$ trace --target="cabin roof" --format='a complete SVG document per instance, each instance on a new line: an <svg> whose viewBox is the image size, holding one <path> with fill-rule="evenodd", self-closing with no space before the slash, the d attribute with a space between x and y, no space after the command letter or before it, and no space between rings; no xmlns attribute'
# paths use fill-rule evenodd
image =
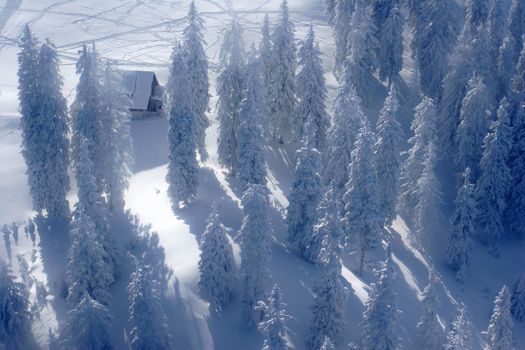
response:
<svg viewBox="0 0 525 350"><path fill-rule="evenodd" d="M126 90L131 96L132 104L131 109L140 110L147 110L149 101L151 97L153 84L159 85L154 72L146 71L123 71L122 74L124 86Z"/></svg>

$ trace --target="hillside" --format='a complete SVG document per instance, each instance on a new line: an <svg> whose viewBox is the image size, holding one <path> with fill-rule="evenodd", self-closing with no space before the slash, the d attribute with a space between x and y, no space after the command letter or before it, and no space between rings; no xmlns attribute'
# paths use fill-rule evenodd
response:
<svg viewBox="0 0 525 350"><path fill-rule="evenodd" d="M94 42L101 56L113 59L120 69L154 70L162 85L166 83L170 53L175 42L180 38L189 1L154 0L58 1L4 0L0 15L0 156L0 226L17 224L18 239L9 231L14 272L21 274L16 255L21 254L29 263L31 276L43 283L49 292L35 322L33 331L43 349L47 347L48 328L55 330L68 309L64 300L63 276L68 244L66 227L47 227L45 222L37 222L36 245L32 244L26 225L33 217L24 161L19 151L21 142L17 94L17 40L24 24L30 23L33 31L41 38L49 37L55 42L60 55L65 95L71 104L78 78L74 71L77 54L83 42ZM221 222L231 229L229 237L233 244L236 263L240 263L239 245L236 239L242 220L240 184L219 165L217 153L217 134L215 78L218 72L219 50L224 30L234 11L243 27L247 46L259 41L263 16L267 13L274 19L279 7L279 0L199 0L197 5L205 23L206 53L210 61L211 97L209 117L212 125L206 130L206 148L210 156L198 171L200 184L195 201L173 213L167 191L166 175L168 158L167 123L165 118L133 120L131 124L135 162L125 205L131 215L111 217L114 234L122 251L133 241L131 214L137 216L142 224L151 224L152 230L158 232L168 265L173 271L163 302L175 349L257 350L262 344L262 336L255 330L246 330L241 322L239 297L219 314L209 310L208 304L197 294L199 243L213 202L217 204ZM443 252L450 227L448 218L453 211L454 183L447 174L442 185L445 195L444 218L438 230L442 233L427 251L413 247L409 238L409 229L400 216L383 234L391 241L395 271L395 290L400 313L397 331L404 349L417 349L413 342L417 321L420 317L422 292L427 283L430 268L438 273L439 320L446 326L456 317L461 303L467 305L477 350L486 343L480 333L487 329L494 298L503 285L511 285L525 269L525 241L504 242L499 259L490 255L482 245L476 242L468 281L461 286L443 260ZM289 344L296 349L304 349L309 330L313 297L312 287L320 272L319 268L306 262L287 247L284 217L293 180L297 146L272 144L265 148L271 204L272 254L270 269L273 279L281 288L289 319ZM360 323L370 284L376 279L370 270L362 276L357 276L357 258L344 253L342 257L345 285L347 289L345 343L357 342L361 330ZM312 22L323 54L324 67L328 73L333 65L334 43L320 0L289 0L297 40L303 40ZM116 349L127 349L128 297L126 287L132 267L127 257L122 256L120 261L123 265L119 279L111 288L112 341ZM415 105L419 102L410 89L413 69L409 46L410 32L405 31L404 55L401 123L408 140ZM366 113L374 126L388 90L379 82L375 87L371 107ZM514 323L515 349L525 349L525 323ZM330 72L326 77L330 102L334 99L337 82ZM71 203L76 202L76 185L68 195ZM448 164L439 167L440 175L449 172ZM6 246L0 245L0 256L7 257ZM31 300L37 300L36 284L31 291ZM382 248L371 253L379 258L384 255Z"/></svg>

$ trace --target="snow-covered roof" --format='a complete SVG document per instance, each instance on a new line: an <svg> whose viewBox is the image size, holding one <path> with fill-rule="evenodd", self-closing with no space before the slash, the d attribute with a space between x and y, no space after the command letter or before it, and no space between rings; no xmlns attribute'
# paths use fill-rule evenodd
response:
<svg viewBox="0 0 525 350"><path fill-rule="evenodd" d="M154 83L158 84L154 72L146 71L123 71L122 73L124 85L126 90L130 95L132 100L132 105L131 109L140 110L147 110L149 101L152 93L152 87Z"/></svg>

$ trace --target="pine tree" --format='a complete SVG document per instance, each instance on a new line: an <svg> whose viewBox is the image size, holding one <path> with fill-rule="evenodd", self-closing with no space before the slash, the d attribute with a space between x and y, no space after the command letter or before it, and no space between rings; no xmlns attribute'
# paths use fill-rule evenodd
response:
<svg viewBox="0 0 525 350"><path fill-rule="evenodd" d="M270 89L271 95L268 101L271 118L270 122L275 125L274 138L283 143L289 143L294 140L299 131L295 128L296 124L293 119L294 118L296 83L295 78L297 62L296 61L296 47L294 41L294 25L290 18L288 8L288 4L287 0L282 0L279 15L279 19L272 32L272 64L271 87Z"/></svg>
<svg viewBox="0 0 525 350"><path fill-rule="evenodd" d="M282 295L279 288L276 284L272 290L268 299L268 305L265 305L264 310L264 319L258 326L264 337L264 341L262 350L284 350L288 349L286 338L288 330L286 326L286 318L288 317L285 312L285 305L282 301Z"/></svg>
<svg viewBox="0 0 525 350"><path fill-rule="evenodd" d="M329 337L325 337L323 342L319 350L335 350L335 346L332 341L331 341Z"/></svg>
<svg viewBox="0 0 525 350"><path fill-rule="evenodd" d="M343 65L349 54L349 41L350 33L352 28L349 24L351 21L355 6L355 0L343 0L341 1L336 1L335 10L335 14L332 27L333 26L335 45L335 61L334 72L338 77L344 73L344 65Z"/></svg>
<svg viewBox="0 0 525 350"><path fill-rule="evenodd" d="M336 12L337 0L324 0L324 4L323 5L325 14L328 16L328 23L333 26L335 20Z"/></svg>
<svg viewBox="0 0 525 350"><path fill-rule="evenodd" d="M403 65L403 40L402 36L403 32L404 20L398 0L386 2L390 5L385 5L386 8L391 7L388 11L388 16L384 20L384 24L378 26L377 20L375 24L378 29L378 39L379 45L378 54L379 76L382 81L387 80L390 84L398 77ZM382 3L385 1L382 0L375 3Z"/></svg>
<svg viewBox="0 0 525 350"><path fill-rule="evenodd" d="M198 176L198 172L199 166L196 157L198 145L196 138L197 132L189 132L197 129L197 118L188 102L190 99L188 96L189 90L186 85L189 78L188 66L184 57L184 53L180 45L176 45L172 54L169 80L167 84L167 102L169 127L168 131L169 153L169 158L168 173L166 179L169 186L168 191L172 204L173 208L177 208L181 202L188 203L196 194L199 183Z"/></svg>
<svg viewBox="0 0 525 350"><path fill-rule="evenodd" d="M314 233L314 226L316 219L316 210L322 195L322 187L320 177L318 173L320 153L312 146L313 142L307 137L298 153L295 178L287 209L286 220L288 227L288 235L287 240L293 247L297 248L299 252L304 258L308 259L309 255L307 249L310 241Z"/></svg>
<svg viewBox="0 0 525 350"><path fill-rule="evenodd" d="M205 133L206 129L209 125L209 121L206 114L209 108L209 101L210 97L209 93L208 66L208 62L204 48L206 44L203 38L204 21L200 16L196 8L194 1L191 1L190 7L187 18L189 23L183 32L184 40L184 56L188 71L187 79L184 84L188 91L188 100L186 100L195 118L195 124L194 128L195 138L200 155L202 161L206 160L208 156L205 146Z"/></svg>
<svg viewBox="0 0 525 350"><path fill-rule="evenodd" d="M141 261L138 261L135 270L131 275L131 279L128 286L129 298L129 321L132 327L129 334L131 349L136 350L159 349L171 349L171 342L166 318L161 304L160 293L157 289L159 285L155 280L152 269Z"/></svg>
<svg viewBox="0 0 525 350"><path fill-rule="evenodd" d="M395 332L398 311L396 301L396 295L393 290L394 276L392 257L390 246L387 246L387 256L382 268L379 272L379 278L378 282L373 284L363 313L362 331L361 338L361 345L360 349L367 350L382 350L397 349L398 338Z"/></svg>
<svg viewBox="0 0 525 350"><path fill-rule="evenodd" d="M270 277L269 267L270 255L270 234L268 226L268 191L266 187L262 185L250 185L244 192L242 199L243 213L244 216L242 226L239 234L241 241L241 265L242 283L243 287L241 300L242 314L242 318L247 327L255 327L262 319L262 311L256 309L257 303L265 298Z"/></svg>
<svg viewBox="0 0 525 350"><path fill-rule="evenodd" d="M463 100L460 115L461 120L456 135L458 148L456 156L456 164L461 169L470 168L472 172L472 178L476 181L479 176L479 165L483 152L483 140L488 130L488 125L490 109L489 100L486 87L482 80L479 76L475 75L469 81L469 90Z"/></svg>
<svg viewBox="0 0 525 350"><path fill-rule="evenodd" d="M249 61L246 67L246 71L244 97L240 104L237 147L236 153L238 158L236 162L236 172L244 188L249 184L266 184L266 166L264 156L264 147L265 143L263 126L264 122L265 105L264 88L261 73L261 64L254 47L250 54Z"/></svg>
<svg viewBox="0 0 525 350"><path fill-rule="evenodd" d="M303 255L308 261L318 264L321 263L320 259L323 245L323 241L327 239L327 237L334 241L334 248L339 248L343 234L341 223L342 204L338 196L338 192L332 181L327 189L317 209L315 216L317 220L313 228L313 233L309 240L306 243L306 248Z"/></svg>
<svg viewBox="0 0 525 350"><path fill-rule="evenodd" d="M472 238L475 233L475 229L474 224L477 217L477 211L475 197L475 187L470 181L470 167L463 172L464 184L459 188L455 202L455 210L451 219L452 231L448 238L448 244L445 253L447 263L449 264L456 273L456 279L462 283L466 276L466 270L470 263L470 259L473 248L473 242Z"/></svg>
<svg viewBox="0 0 525 350"><path fill-rule="evenodd" d="M334 242L329 236L324 241L320 259L323 267L320 279L316 283L314 291L314 302L311 308L312 312L312 318L310 326L309 347L312 350L321 348L327 337L334 343L335 347L341 347L344 343L344 328L345 290L341 280L341 264Z"/></svg>
<svg viewBox="0 0 525 350"><path fill-rule="evenodd" d="M217 84L217 92L219 97L218 104L219 135L218 142L218 153L221 164L227 168L232 175L236 175L236 163L239 155L237 154L238 130L241 120L239 116L239 108L243 98L245 66L245 58L244 45L242 37L242 29L236 18L234 18L224 37L224 41L220 53L221 71L219 74Z"/></svg>
<svg viewBox="0 0 525 350"><path fill-rule="evenodd" d="M503 227L502 218L507 205L506 201L511 182L512 180L510 170L507 165L509 152L512 144L510 123L505 100L500 103L497 120L492 124L490 133L484 138L484 153L480 163L481 175L477 183L476 199L478 204L478 215L477 222L480 228L479 235L481 242L489 246L492 253L498 254L499 248L499 242L503 233Z"/></svg>
<svg viewBox="0 0 525 350"><path fill-rule="evenodd" d="M45 207L45 160L44 155L41 149L43 141L42 134L42 124L39 117L40 109L39 98L40 100L40 90L38 82L39 62L39 44L38 40L31 31L27 24L22 33L19 45L20 51L18 54L18 93L21 117L20 126L22 133L22 152L27 168L26 172L30 191L32 198L33 209L40 214Z"/></svg>
<svg viewBox="0 0 525 350"><path fill-rule="evenodd" d="M504 1L493 1L489 11L488 22L488 36L490 41L491 47L491 55L493 62L496 61L499 55L499 50L502 44L506 34L508 25L507 24L507 20L508 10Z"/></svg>
<svg viewBox="0 0 525 350"><path fill-rule="evenodd" d="M438 350L443 349L443 344L445 339L442 327L439 321L437 310L439 306L439 302L435 287L436 280L433 272L429 271L429 283L425 288L423 292L423 297L422 301L423 305L423 312L417 324L417 328L421 347L428 350Z"/></svg>
<svg viewBox="0 0 525 350"><path fill-rule="evenodd" d="M40 124L40 134L34 135L37 139L32 140L39 143L39 151L44 161L43 177L43 187L39 190L44 192L45 206L49 218L60 219L67 219L69 215L69 204L67 198L67 193L70 187L69 182L68 168L70 159L69 152L67 103L62 93L63 80L59 72L59 61L56 48L50 41L46 41L41 47L39 55L37 77L39 93L39 109L38 116Z"/></svg>
<svg viewBox="0 0 525 350"><path fill-rule="evenodd" d="M421 176L423 169L423 162L427 145L436 140L436 110L432 99L425 96L415 110L415 116L411 126L414 136L408 140L410 147L403 165L401 175L401 193L399 206L402 213L408 216L408 220L413 220L414 216L414 209L417 204L417 181Z"/></svg>
<svg viewBox="0 0 525 350"><path fill-rule="evenodd" d="M525 33L525 5L523 1L517 0L512 0L511 3L510 11L508 20L510 33L514 40L516 44L516 55L513 62L512 66L516 66L515 65L518 59L519 51L523 46L523 36Z"/></svg>
<svg viewBox="0 0 525 350"><path fill-rule="evenodd" d="M69 286L67 299L70 304L75 305L87 295L92 295L97 302L107 305L110 295L108 289L114 280L112 268L108 254L104 247L100 237L97 233L95 224L86 212L82 202L77 207L71 230L71 244L68 254L68 262L66 268L66 280Z"/></svg>
<svg viewBox="0 0 525 350"><path fill-rule="evenodd" d="M375 137L368 124L368 120L364 119L355 144L355 148L351 154L351 162L348 167L349 180L345 186L346 191L343 197L345 208L345 214L342 221L346 244L351 245L356 248L360 256L359 273L361 274L363 270L365 258L365 254L368 249L375 248L379 243L382 230L382 220L380 212L379 193L374 157L374 153L373 149L375 141Z"/></svg>
<svg viewBox="0 0 525 350"><path fill-rule="evenodd" d="M102 160L108 150L104 149L104 132L102 122L104 112L102 82L100 71L100 61L94 47L90 50L84 45L80 56L76 66L76 72L80 75L78 84L76 88L76 97L71 109L73 130L72 131L72 140L73 158L76 163L80 158L81 150L84 138L87 142L87 155L93 165L93 174L96 181L97 192L101 194L104 192L103 183L104 179L103 175L105 171Z"/></svg>
<svg viewBox="0 0 525 350"><path fill-rule="evenodd" d="M271 79L273 67L272 64L272 47L269 18L267 13L264 18L263 26L261 30L262 38L258 48L260 59L262 79L264 87L264 97L265 101L264 110L264 115L263 117L266 122L264 123L265 135L267 139L271 139L272 134L273 132L271 123L267 122L271 120L269 113L270 110L268 104L272 95L271 88Z"/></svg>
<svg viewBox="0 0 525 350"><path fill-rule="evenodd" d="M125 203L124 198L125 192L129 185L129 179L131 175L131 167L133 163L133 145L131 137L130 124L130 120L131 116L129 111L130 101L123 88L122 76L108 61L105 68L103 80L103 114L102 123L104 136L102 141L106 150L103 161L104 165L105 192L107 193L109 208L123 212Z"/></svg>
<svg viewBox="0 0 525 350"><path fill-rule="evenodd" d="M301 68L297 76L297 97L296 116L294 122L299 124L294 127L298 132L295 136L297 141L301 140L305 135L306 124L309 118L315 129L313 146L320 151L324 151L326 144L326 132L330 125L329 117L327 113L325 104L327 91L325 85L324 70L322 66L321 53L319 46L315 41L313 26L311 24L309 31L298 52L299 64Z"/></svg>
<svg viewBox="0 0 525 350"><path fill-rule="evenodd" d="M389 93L380 112L379 118L376 129L377 139L375 146L375 155L376 169L379 187L380 211L385 224L390 225L395 218L396 214L396 202L399 191L399 185L401 166L400 150L402 141L403 133L401 126L397 119L399 104L397 96L396 85L391 85Z"/></svg>
<svg viewBox="0 0 525 350"><path fill-rule="evenodd" d="M199 263L200 278L198 284L201 295L213 305L213 307L220 308L228 303L232 300L236 284L236 270L232 248L228 240L226 228L220 223L216 205L214 205L211 213L208 219L206 228L202 236L200 245L201 253Z"/></svg>
<svg viewBox="0 0 525 350"><path fill-rule="evenodd" d="M498 83L497 88L499 93L498 97L502 97L507 95L510 88L510 84L512 77L515 72L515 66L516 58L519 54L519 50L518 45L512 35L510 33L505 36L501 45L498 52L497 63L497 71Z"/></svg>
<svg viewBox="0 0 525 350"><path fill-rule="evenodd" d="M522 51L520 59L516 69L516 73L512 83L512 108L509 107L512 112L511 116L513 129L513 143L509 157L508 163L511 173L513 190L510 192L507 217L510 224L510 229L516 237L521 238L525 237L525 219L522 214L525 210L525 47Z"/></svg>
<svg viewBox="0 0 525 350"><path fill-rule="evenodd" d="M435 168L437 161L437 152L434 143L431 141L426 147L424 159L422 164L423 168L421 175L417 182L417 187L416 194L417 202L415 210L414 224L415 234L415 243L420 245L424 243L432 242L433 233L435 233L434 228L438 226L442 216L440 207L443 203L440 182L436 174Z"/></svg>
<svg viewBox="0 0 525 350"><path fill-rule="evenodd" d="M361 108L361 102L351 82L351 76L347 70L345 82L338 89L335 103L334 120L332 125L328 132L328 138L327 147L323 155L323 165L322 174L323 182L326 186L331 182L333 182L338 193L339 200L342 201L345 186L348 181L348 177L347 168L351 161L351 153L354 148L354 144L361 124L364 118L364 114Z"/></svg>
<svg viewBox="0 0 525 350"><path fill-rule="evenodd" d="M62 336L63 340L63 344L66 348L74 350L108 350L112 349L109 332L111 328L112 318L108 308L90 297L89 294L85 294L75 308L68 312L68 318Z"/></svg>
<svg viewBox="0 0 525 350"><path fill-rule="evenodd" d="M462 303L459 313L457 317L450 326L450 330L447 334L447 340L445 346L445 350L472 350L472 342L471 325L468 319L466 307Z"/></svg>
<svg viewBox="0 0 525 350"><path fill-rule="evenodd" d="M78 197L77 210L83 211L90 219L94 225L94 229L93 233L100 238L99 243L103 245L105 251L111 256L112 244L109 234L109 230L108 213L106 203L94 177L95 167L89 155L90 143L86 138L78 139L79 143L75 161L75 174L78 190Z"/></svg>
<svg viewBox="0 0 525 350"><path fill-rule="evenodd" d="M355 0L355 7L350 24L351 30L348 40L349 40L348 57L344 62L345 70L349 70L349 74L351 74L353 83L357 93L366 106L370 101L372 83L374 79L373 72L377 66L376 57L376 52L379 46L376 36L377 29L372 20L369 7L368 8L364 0Z"/></svg>
<svg viewBox="0 0 525 350"><path fill-rule="evenodd" d="M516 321L520 322L525 319L525 274L522 274L518 279L513 286L511 300L511 311L512 315Z"/></svg>
<svg viewBox="0 0 525 350"><path fill-rule="evenodd" d="M507 286L503 286L502 290L499 293L494 302L494 309L492 314L487 332L488 336L488 343L485 349L488 350L510 350L514 349L512 332L513 324L512 318L510 310L511 304L511 300L509 290Z"/></svg>
<svg viewBox="0 0 525 350"><path fill-rule="evenodd" d="M448 61L448 70L442 81L443 90L441 99L439 101L439 113L441 122L439 131L440 143L440 151L445 152L451 152L456 149L456 131L460 122L460 115L463 100L467 92L468 82L473 73L473 63L471 42L473 41L470 31L463 30L458 39Z"/></svg>
<svg viewBox="0 0 525 350"><path fill-rule="evenodd" d="M0 346L6 349L23 350L38 349L37 344L31 330L31 316L29 310L28 292L22 283L16 281L14 276L10 268L3 259L0 259Z"/></svg>

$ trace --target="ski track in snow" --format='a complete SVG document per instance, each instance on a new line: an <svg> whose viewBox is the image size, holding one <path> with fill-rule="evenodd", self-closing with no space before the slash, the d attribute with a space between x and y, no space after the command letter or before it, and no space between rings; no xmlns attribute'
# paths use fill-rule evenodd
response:
<svg viewBox="0 0 525 350"><path fill-rule="evenodd" d="M165 137L158 137L167 130L163 120L133 122L137 164L127 198L127 206L146 223L151 223L159 235L169 265L174 271L164 305L177 348L242 350L260 347L261 339L257 332L241 332L238 302L219 316L209 311L207 304L196 295L198 244L212 201L218 202L221 219L229 228L237 264L239 260L239 247L233 240L241 224L240 193L216 160L217 125L213 112L209 114L213 125L207 130L206 141L210 157L201 170L201 184L197 201L173 214L166 193L166 150ZM15 55L14 45L25 22L46 33L38 36L56 39L65 72L65 92L70 91L69 102L74 95L76 50L85 42L95 42L102 54L115 60L120 66L144 69L158 68L159 75L165 74L171 46L182 30L188 7L179 2L137 0L117 1L108 0L101 6L76 0L42 1L48 5L39 10L21 7L22 0L8 0L0 13L0 62L8 50L10 55ZM498 284L507 283L515 276L504 276L501 271L509 272L509 264L481 254L477 260L491 264L490 271L473 271L472 285L458 286L451 273L438 262L432 261L427 253L414 247L410 241L410 230L399 217L387 233L391 236L396 274L396 289L402 314L399 324L399 332L406 347L410 349L409 335L413 334L420 309L421 288L426 285L428 269L434 269L440 281L440 318L445 322L452 320L461 301L470 305L477 334L485 328L496 286L487 286L487 276L495 276ZM272 216L274 235L272 270L276 282L281 285L290 315L291 339L297 349L303 349L309 326L309 306L312 300L311 287L318 274L317 268L304 262L287 249L284 243L286 233L282 222L293 177L293 152L274 145L267 149L268 181L273 209ZM4 193L3 202L0 225L14 221L21 223L31 215L29 193L25 184L24 165L19 152L20 134L17 128L18 117L0 117L0 160L9 166L0 168L0 192ZM200 13L206 21L206 52L210 59L212 94L217 62L217 52L222 40L222 29L230 20L234 10L245 29L247 42L258 40L263 14L277 15L279 1L263 0L250 3L243 0L201 0L196 6L206 8ZM49 262L64 256L66 251L48 247L39 249L38 262L31 266L33 273L54 293L35 330L42 344L46 342L47 327L56 327L56 315L63 315L66 309L58 294L57 281L50 279L54 272L49 269ZM344 256L342 275L350 291L347 303L346 341L356 340L359 332L358 324L363 306L368 297L369 283L375 281L372 272L358 277L352 270L352 257ZM327 33L323 15L320 11L303 10L296 6L289 11L296 25L297 37L301 40L310 21ZM116 345L125 347L123 336L127 318L126 299L114 307L123 314L116 315L115 326L118 330ZM16 261L16 252L23 252L27 258L31 246L23 236L17 244L13 244L13 254ZM329 33L317 37L324 51L334 50L333 40ZM522 333L519 340L525 341L525 328L516 324L515 330ZM10 95L16 97L15 83L7 83ZM0 255L5 256L4 244L0 244ZM15 14L18 22L10 26ZM73 202L76 195L72 192L69 199ZM62 30L67 30L69 35L60 35ZM127 282L121 279L119 289ZM520 257L519 252L513 251L514 257ZM214 98L209 106L214 110ZM48 256L57 252L57 258ZM332 88L336 86L331 76Z"/></svg>

